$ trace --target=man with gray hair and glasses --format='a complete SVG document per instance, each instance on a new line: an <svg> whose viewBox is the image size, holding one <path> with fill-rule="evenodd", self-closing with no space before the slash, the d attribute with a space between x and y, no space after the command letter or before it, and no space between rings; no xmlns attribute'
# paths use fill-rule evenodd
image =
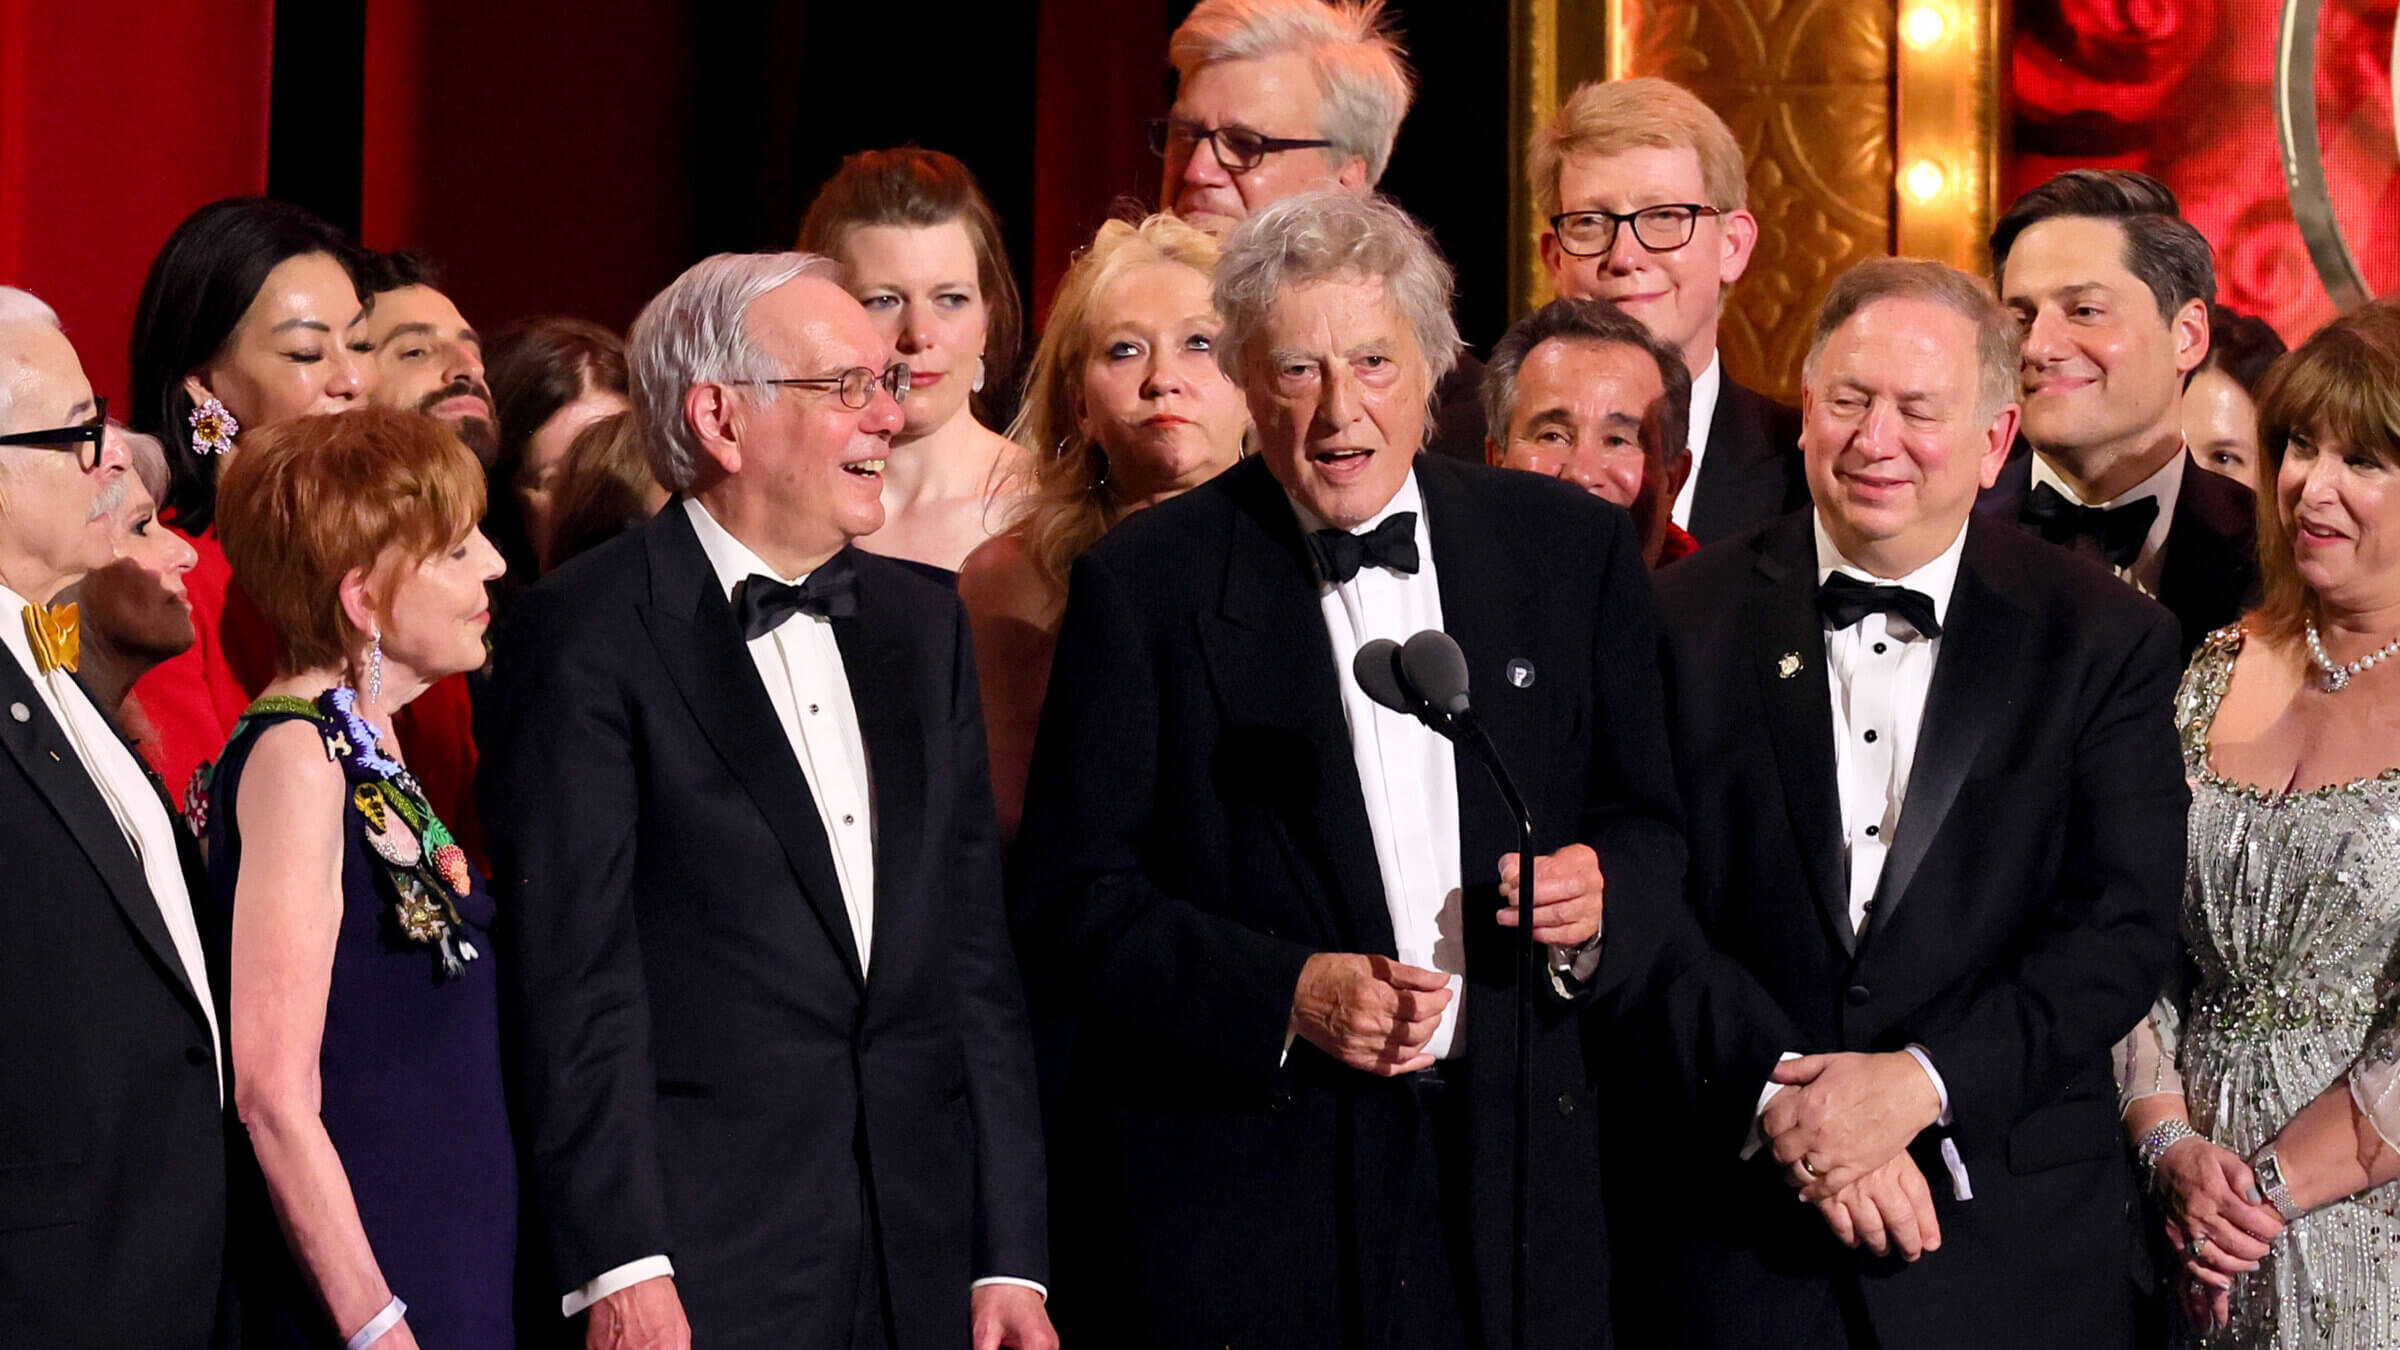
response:
<svg viewBox="0 0 2400 1350"><path fill-rule="evenodd" d="M2017 426L2016 328L1983 281L1936 262L1881 258L1854 266L1830 288L1803 371L1803 451L1815 505L1660 574L1668 719L1690 847L1686 898L1708 944L1664 1006L1672 1029L1654 1079L1697 1108L1659 1116L1614 1143L1645 1159L1624 1202L1657 1222L1619 1274L1650 1297L1620 1304L1629 1342L1739 1350L2132 1345L2138 1194L2118 1126L2111 1049L2147 1011L2173 959L2188 799L2171 707L2181 666L2172 616L2090 564L1972 511L2004 463Z"/></svg>
<svg viewBox="0 0 2400 1350"><path fill-rule="evenodd" d="M978 1346L1050 1350L1043 1154L1027 1018L1003 913L996 832L968 624L954 593L851 542L882 524L881 472L909 379L827 258L801 254L726 255L699 262L648 304L629 335L636 407L657 479L680 497L651 522L560 570L521 599L496 657L480 801L513 928L529 1165L568 1317L589 1310L587 1346L908 1350Z"/></svg>
<svg viewBox="0 0 2400 1350"><path fill-rule="evenodd" d="M1476 710L1534 813L1534 989L1527 1346L1550 1350L1609 1346L1596 1091L1581 1042L1587 1014L1602 1025L1647 979L1655 916L1673 914L1682 860L1665 749L1649 584L1628 516L1561 482L1420 454L1428 392L1457 356L1449 271L1420 225L1380 198L1326 190L1275 202L1232 233L1214 279L1220 361L1247 394L1259 452L1198 489L1126 520L1076 563L1018 837L1017 939L1037 1005L1078 1028L1056 1114L1060 1269L1076 1288L1067 1333L1097 1346L1454 1350L1511 1346L1517 856L1514 818L1480 770L1431 728L1374 700L1353 669L1362 646L1440 629L1462 650Z"/></svg>
<svg viewBox="0 0 2400 1350"><path fill-rule="evenodd" d="M27 292L0 287L0 665L0 823L10 875L0 898L0 1147L0 1336L21 1345L210 1350L227 1331L227 1125L221 1004L222 924L191 904L202 888L197 859L160 790L76 678L80 646L74 606L52 604L60 591L115 559L116 509L128 481L128 458L53 311Z"/></svg>

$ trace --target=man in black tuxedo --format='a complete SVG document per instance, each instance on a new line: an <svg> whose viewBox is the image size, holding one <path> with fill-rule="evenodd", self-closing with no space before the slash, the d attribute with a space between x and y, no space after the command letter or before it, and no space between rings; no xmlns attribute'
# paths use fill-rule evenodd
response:
<svg viewBox="0 0 2400 1350"><path fill-rule="evenodd" d="M1798 412L1734 382L1721 366L1718 335L1726 294L1746 268L1758 236L1758 222L1747 210L1743 152L1722 119L1690 92L1667 80L1645 77L1581 85L1531 147L1527 173L1544 222L1539 251L1557 296L1609 300L1682 350L1692 383L1689 439L1693 468L1673 504L1672 521L1706 546L1805 504L1808 488L1798 451Z"/></svg>
<svg viewBox="0 0 2400 1350"><path fill-rule="evenodd" d="M2011 521L2104 563L2176 613L2186 656L2208 633L2237 620L2257 585L2254 490L2193 463L2182 432L2181 393L2209 350L2208 304L2216 293L2207 239L2180 217L2173 192L2150 176L2123 170L2071 170L2027 191L1996 224L1989 242L2000 293L2023 329L2021 388L2025 451L2007 465L1976 509L1993 520Z"/></svg>
<svg viewBox="0 0 2400 1350"><path fill-rule="evenodd" d="M73 618L50 608L58 591L114 559L115 511L130 473L124 443L104 431L105 414L54 314L25 292L0 288L0 648L0 820L10 875L0 890L0 1045L0 1341L31 1346L204 1350L230 1333L221 1312L226 1282L227 1188L221 925L194 910L198 861L154 782L74 676Z"/></svg>
<svg viewBox="0 0 2400 1350"><path fill-rule="evenodd" d="M1480 716L1515 773L1539 832L1534 937L1548 945L1534 1033L1529 1346L1609 1345L1594 1086L1578 1045L1583 1004L1615 1005L1639 983L1681 864L1651 641L1656 625L1630 520L1623 511L1554 480L1422 455L1428 396L1456 348L1448 271L1417 224L1378 198L1317 192L1254 214L1230 239L1214 285L1226 326L1219 357L1247 391L1261 452L1206 486L1128 519L1076 565L1031 775L1014 915L1037 1011L1079 1022L1056 1124L1062 1326L1071 1339L1102 1346L1502 1347L1510 1344L1511 1087L1514 857L1512 818L1473 762L1418 722L1373 704L1351 673L1361 644L1439 627L1463 647ZM1601 861L1607 864L1606 935L1600 935Z"/></svg>
<svg viewBox="0 0 2400 1350"><path fill-rule="evenodd" d="M2187 801L2170 706L2179 670L2172 616L2094 567L2012 528L1969 518L1977 490L1997 475L2015 431L2015 328L1980 281L1937 263L1884 259L1857 265L1831 288L1806 368L1804 446L1816 505L1659 575L1670 727L1690 846L1689 904L1715 955L1667 991L1671 1088L1698 1106L1645 1171L1663 1228L1642 1269L1657 1280L1645 1344L1721 1347L2121 1347L2131 1341L2138 1231L2108 1052L2148 1007L2173 956Z"/></svg>
<svg viewBox="0 0 2400 1350"><path fill-rule="evenodd" d="M903 567L849 546L881 523L880 472L907 383L866 316L822 257L724 254L695 265L645 308L628 345L654 469L681 497L649 525L562 570L519 602L497 656L481 804L512 918L531 1169L569 1316L589 1307L588 1345L743 1347L1049 1347L1042 1143L1023 997L1007 939L972 651L956 596Z"/></svg>

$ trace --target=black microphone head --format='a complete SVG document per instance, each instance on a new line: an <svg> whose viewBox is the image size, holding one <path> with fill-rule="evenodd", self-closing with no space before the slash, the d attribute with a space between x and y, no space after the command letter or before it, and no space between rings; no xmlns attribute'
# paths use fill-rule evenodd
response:
<svg viewBox="0 0 2400 1350"><path fill-rule="evenodd" d="M1353 663L1353 675L1360 687L1375 703L1405 715L1415 715L1415 707L1404 686L1399 668L1401 649L1399 644L1383 637L1365 642L1356 652Z"/></svg>
<svg viewBox="0 0 2400 1350"><path fill-rule="evenodd" d="M1429 629L1413 635L1401 649L1399 667L1402 678L1434 708L1452 716L1462 715L1469 710L1469 676L1465 656L1455 640L1442 631Z"/></svg>

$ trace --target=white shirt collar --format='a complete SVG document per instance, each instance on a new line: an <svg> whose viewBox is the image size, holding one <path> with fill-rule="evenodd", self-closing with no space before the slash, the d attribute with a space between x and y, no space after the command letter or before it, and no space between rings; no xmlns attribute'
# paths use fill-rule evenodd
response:
<svg viewBox="0 0 2400 1350"><path fill-rule="evenodd" d="M1693 481L1697 478L1697 465L1704 452L1722 390L1723 374L1720 354L1712 350L1710 361L1702 370L1694 374L1691 383L1687 443L1694 457Z"/></svg>
<svg viewBox="0 0 2400 1350"><path fill-rule="evenodd" d="M763 575L791 585L798 585L808 574L785 578L721 525L696 498L686 498L683 505L700 544L722 588L730 599L734 586L750 575Z"/></svg>
<svg viewBox="0 0 2400 1350"><path fill-rule="evenodd" d="M1420 531L1423 527L1421 494L1412 462L1410 472L1385 506L1364 522L1348 532L1362 535L1373 530L1393 515L1403 512L1418 512ZM1305 534L1332 527L1287 490L1286 495Z"/></svg>
<svg viewBox="0 0 2400 1350"><path fill-rule="evenodd" d="M1947 609L1953 595L1967 528L1964 522L1952 542L1936 557L1901 578L1879 577L1844 557L1826 529L1821 511L1812 512L1819 586L1836 571L1875 585L1897 585L1925 594L1932 602L1937 623L1948 623Z"/></svg>

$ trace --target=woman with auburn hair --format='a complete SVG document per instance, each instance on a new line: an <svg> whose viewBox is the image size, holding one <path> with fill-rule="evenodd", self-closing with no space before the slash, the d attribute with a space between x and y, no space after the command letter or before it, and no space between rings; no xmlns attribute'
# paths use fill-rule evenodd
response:
<svg viewBox="0 0 2400 1350"><path fill-rule="evenodd" d="M1039 464L1036 487L1016 523L973 551L961 571L959 587L973 630L1002 838L1014 838L1072 563L1125 515L1203 483L1238 460L1250 422L1241 392L1215 362L1219 322L1209 292L1219 249L1213 238L1172 216L1156 215L1141 222L1109 221L1061 279L1011 435Z"/></svg>
<svg viewBox="0 0 2400 1350"><path fill-rule="evenodd" d="M955 572L974 548L1007 524L1027 481L1027 459L1013 442L992 430L1009 407L1023 318L996 217L966 166L950 155L911 146L851 154L815 197L800 228L799 248L834 258L846 269L846 284L911 374L903 422L882 471L885 524L856 542L864 549Z"/></svg>
<svg viewBox="0 0 2400 1350"><path fill-rule="evenodd" d="M599 419L582 428L569 446L556 479L548 557L551 569L655 516L671 498L653 474L637 416L627 412Z"/></svg>
<svg viewBox="0 0 2400 1350"><path fill-rule="evenodd" d="M629 375L622 338L605 327L577 318L548 316L509 328L493 339L486 371L500 428L500 448L487 476L488 528L511 572L503 587L528 585L557 565L550 545L560 482L578 435L595 422L629 410Z"/></svg>
<svg viewBox="0 0 2400 1350"><path fill-rule="evenodd" d="M2400 602L2400 306L2381 300L2335 320L2273 366L2260 389L2259 551L2265 598L2259 610L2206 640L2187 674L2176 706L2193 793L2182 928L2194 987L2169 991L2120 1051L2125 1126L2160 1198L2181 1268L2182 1344L2371 1347L2400 1346L2400 1289L2386 1267L2400 1239L2400 1009L2400 848Z"/></svg>
<svg viewBox="0 0 2400 1350"><path fill-rule="evenodd" d="M211 775L208 841L212 888L231 913L228 1029L237 1105L264 1183L236 1224L236 1241L250 1248L243 1306L249 1346L512 1347L518 1186L502 1081L490 893L407 765L392 715L439 680L483 664L489 582L501 575L500 557L475 526L484 508L482 467L450 431L424 416L370 408L341 418L309 417L250 436L219 482L218 511L233 572L275 627L275 677L243 716Z"/></svg>

